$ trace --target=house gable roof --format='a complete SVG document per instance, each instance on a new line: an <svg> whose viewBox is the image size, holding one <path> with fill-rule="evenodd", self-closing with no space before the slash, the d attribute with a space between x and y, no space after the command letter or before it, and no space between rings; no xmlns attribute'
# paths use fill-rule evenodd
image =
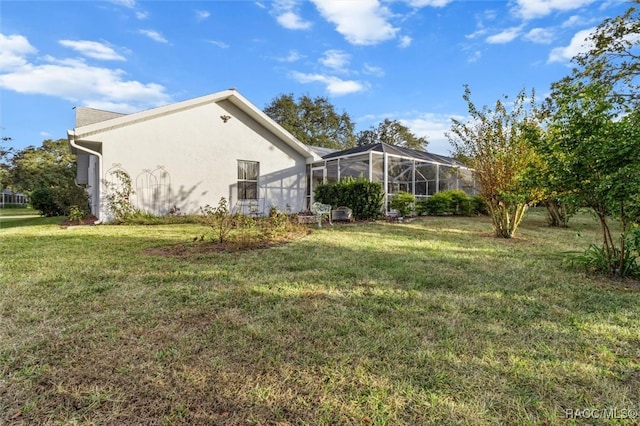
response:
<svg viewBox="0 0 640 426"><path fill-rule="evenodd" d="M320 156L299 141L290 133L260 110L234 89L223 91L139 112L126 115L117 116L97 122L78 127L68 133L74 134L74 140L81 140L103 132L158 118L163 116L198 107L207 104L225 101L230 102L250 117L268 130L309 161L315 161L320 160Z"/></svg>

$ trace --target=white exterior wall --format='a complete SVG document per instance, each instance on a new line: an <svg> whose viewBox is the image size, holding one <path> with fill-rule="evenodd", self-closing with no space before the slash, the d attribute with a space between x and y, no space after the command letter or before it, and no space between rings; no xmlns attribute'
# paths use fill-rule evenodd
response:
<svg viewBox="0 0 640 426"><path fill-rule="evenodd" d="M130 200L138 207L156 214L167 214L169 209L175 205L183 213L198 213L200 208L206 205L216 206L222 196L228 200L230 208L235 208L237 201L237 160L259 161L259 210L265 212L272 206L284 209L288 206L294 211L303 210L305 201L305 171L306 159L227 100L198 106L101 132L87 137L91 140L102 143L103 168L100 172L101 179L113 180L113 175L109 172L121 167L130 176L135 193ZM101 219L108 220L105 209L105 188L102 184ZM230 116L226 123L220 117Z"/></svg>

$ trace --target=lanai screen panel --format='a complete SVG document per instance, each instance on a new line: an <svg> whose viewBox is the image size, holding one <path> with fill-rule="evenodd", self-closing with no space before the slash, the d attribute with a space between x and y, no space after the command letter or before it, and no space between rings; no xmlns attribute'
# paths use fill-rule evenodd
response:
<svg viewBox="0 0 640 426"><path fill-rule="evenodd" d="M478 194L479 190L477 187L475 180L474 175L472 171L468 169L460 168L458 172L459 183L458 181L459 188L466 192L467 194L474 195Z"/></svg>
<svg viewBox="0 0 640 426"><path fill-rule="evenodd" d="M451 190L458 189L458 168L448 166L440 165L439 168L439 186L438 190L441 191Z"/></svg>
<svg viewBox="0 0 640 426"><path fill-rule="evenodd" d="M398 157L388 156L388 182L387 195L398 194L401 190L409 193L413 193L413 160Z"/></svg>
<svg viewBox="0 0 640 426"><path fill-rule="evenodd" d="M382 153L372 153L371 174L372 182L384 182L384 158Z"/></svg>
<svg viewBox="0 0 640 426"><path fill-rule="evenodd" d="M347 177L359 178L363 178L368 180L369 176L369 155L360 155L362 156L350 157L341 159L339 164L340 170L340 178L341 180Z"/></svg>
<svg viewBox="0 0 640 426"><path fill-rule="evenodd" d="M436 164L424 162L416 161L415 168L415 197L424 197L432 195L437 192L437 183L438 167Z"/></svg>
<svg viewBox="0 0 640 426"><path fill-rule="evenodd" d="M330 160L326 162L326 175L327 183L334 183L338 182L338 159L334 159L336 160Z"/></svg>

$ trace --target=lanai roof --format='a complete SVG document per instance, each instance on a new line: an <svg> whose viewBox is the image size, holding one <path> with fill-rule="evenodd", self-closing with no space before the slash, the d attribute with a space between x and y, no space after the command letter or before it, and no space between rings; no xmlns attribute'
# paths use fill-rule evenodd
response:
<svg viewBox="0 0 640 426"><path fill-rule="evenodd" d="M439 164L462 167L466 166L456 159L449 157L418 150L386 144L387 143L376 143L372 144L363 145L340 151L336 151L322 156L323 160L333 159L361 153L367 153L371 151L391 154L406 157L413 158Z"/></svg>

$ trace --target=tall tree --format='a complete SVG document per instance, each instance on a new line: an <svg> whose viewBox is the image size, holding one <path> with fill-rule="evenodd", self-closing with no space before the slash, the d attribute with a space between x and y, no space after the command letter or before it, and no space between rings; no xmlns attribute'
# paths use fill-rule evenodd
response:
<svg viewBox="0 0 640 426"><path fill-rule="evenodd" d="M387 144L410 148L418 150L426 150L429 141L424 137L418 137L407 127L397 120L391 120L386 118L375 127L373 126L369 129L361 131L357 135L357 145L363 145L382 142Z"/></svg>
<svg viewBox="0 0 640 426"><path fill-rule="evenodd" d="M595 269L615 275L640 275L640 230L637 226L640 221L640 109L639 81L640 73L640 14L636 6L640 0L634 0L635 5L628 9L623 15L605 20L588 39L592 48L572 59L576 65L571 75L553 84L552 93L546 104L546 112L549 121L547 136L540 141L539 153L557 178L554 183L556 189L572 195L583 205L592 208L600 222L603 242L602 247L592 247L584 258L594 260ZM619 222L622 232L619 236L612 233L609 222L613 220Z"/></svg>
<svg viewBox="0 0 640 426"><path fill-rule="evenodd" d="M535 154L531 144L533 140L540 137L541 130L535 118L536 110L532 94L530 108L527 108L527 98L522 90L515 99L511 110L507 109L505 102L498 100L492 110L485 106L479 110L472 102L470 88L465 85L464 99L468 105L470 120L465 122L453 118L452 130L447 135L454 148L455 155L476 171L476 176L492 219L494 231L497 237L510 238L514 236L525 214L528 204L534 200L534 194L526 183L526 173L535 160Z"/></svg>
<svg viewBox="0 0 640 426"><path fill-rule="evenodd" d="M336 112L334 107L326 97L317 97L313 99L306 95L300 96L296 102L293 94L282 94L274 99L265 107L264 112L304 144L336 149L345 149L355 146L354 125L349 115L345 112L340 114Z"/></svg>

